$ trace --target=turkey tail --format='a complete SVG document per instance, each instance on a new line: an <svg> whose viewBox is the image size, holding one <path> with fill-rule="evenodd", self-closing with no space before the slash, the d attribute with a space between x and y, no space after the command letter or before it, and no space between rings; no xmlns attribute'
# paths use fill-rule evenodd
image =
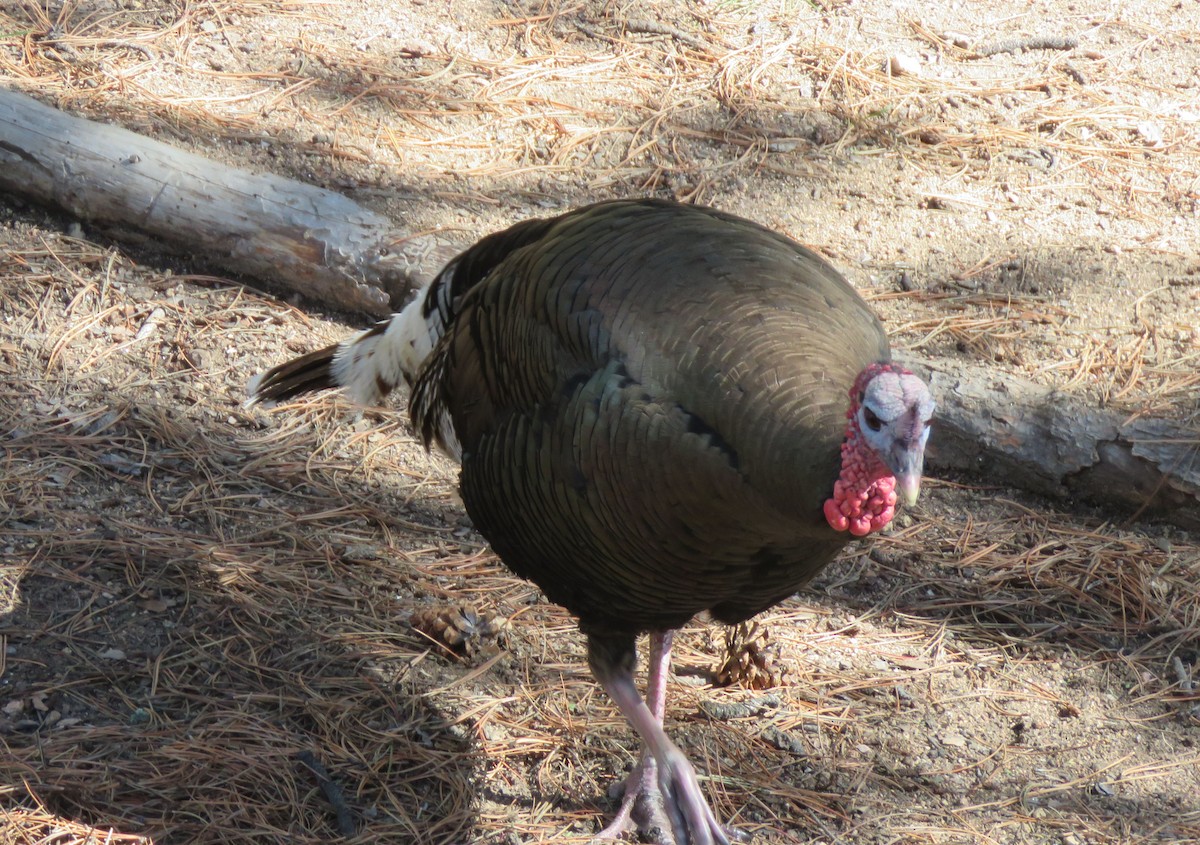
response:
<svg viewBox="0 0 1200 845"><path fill-rule="evenodd" d="M349 397L362 405L378 405L386 395L403 383L412 386L424 361L455 318L461 297L512 252L539 239L556 219L526 221L484 238L449 262L432 282L400 312L343 342L286 362L254 377L248 384L248 404L281 402L306 393L331 388L343 388Z"/></svg>
<svg viewBox="0 0 1200 845"><path fill-rule="evenodd" d="M250 404L259 402L272 403L288 400L302 394L338 386L331 373L331 365L340 344L335 344L294 359L255 376L247 386Z"/></svg>
<svg viewBox="0 0 1200 845"><path fill-rule="evenodd" d="M401 311L344 341L283 363L253 378L248 385L249 403L283 401L310 392L331 388L342 388L351 399L362 405L377 405L393 390L402 384L412 385L423 362L454 317L456 301L466 287L460 256L448 264L430 284Z"/></svg>
<svg viewBox="0 0 1200 845"><path fill-rule="evenodd" d="M402 384L411 384L421 363L431 348L435 329L423 315L422 295L402 311L347 340L288 361L257 376L248 384L249 402L279 402L307 393L329 388L342 388L351 399L362 405L377 405L393 390Z"/></svg>

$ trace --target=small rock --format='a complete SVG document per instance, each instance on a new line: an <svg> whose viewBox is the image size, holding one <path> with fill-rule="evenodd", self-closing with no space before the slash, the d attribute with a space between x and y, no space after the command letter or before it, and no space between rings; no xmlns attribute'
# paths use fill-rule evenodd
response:
<svg viewBox="0 0 1200 845"><path fill-rule="evenodd" d="M968 49L970 45L971 41L970 37L966 34L954 31L947 31L942 34L942 39L960 49Z"/></svg>
<svg viewBox="0 0 1200 845"><path fill-rule="evenodd" d="M1144 121L1138 123L1136 128L1144 143L1150 146L1158 146L1162 144L1164 139L1162 128L1157 124L1150 121Z"/></svg>
<svg viewBox="0 0 1200 845"><path fill-rule="evenodd" d="M762 737L780 750L787 751L798 756L806 756L806 750L803 744L788 733L772 725L763 728Z"/></svg>
<svg viewBox="0 0 1200 845"><path fill-rule="evenodd" d="M160 307L155 307L148 316L136 333L135 340L139 341L144 339L156 331L159 323L165 316L165 311Z"/></svg>
<svg viewBox="0 0 1200 845"><path fill-rule="evenodd" d="M885 69L891 76L897 77L905 75L919 76L921 68L920 60L915 57L902 54L896 54L888 59Z"/></svg>
<svg viewBox="0 0 1200 845"><path fill-rule="evenodd" d="M742 703L711 700L704 700L700 702L700 710L712 718L722 721L748 717L754 715L754 709Z"/></svg>

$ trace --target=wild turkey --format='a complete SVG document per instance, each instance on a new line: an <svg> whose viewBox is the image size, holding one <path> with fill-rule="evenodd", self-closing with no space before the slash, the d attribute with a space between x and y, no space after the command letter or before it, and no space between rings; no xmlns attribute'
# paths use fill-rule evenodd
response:
<svg viewBox="0 0 1200 845"><path fill-rule="evenodd" d="M576 615L587 640L589 667L645 743L643 761L628 778L622 807L603 835L618 836L637 818L643 831L668 842L729 842L701 793L694 770L661 727L672 632L702 611L725 623L741 622L793 594L855 536L878 530L891 520L898 495L909 505L916 500L934 402L922 380L891 362L886 334L866 303L823 258L783 236L726 212L656 200L603 202L549 219L527 221L483 239L451 261L424 293L400 313L351 339L279 366L253 380L251 399L279 400L339 385L362 403L375 403L404 380L412 389L411 416L427 447L433 440L461 462L460 488L468 514L506 564ZM635 638L650 632L650 679L645 703L634 686Z"/></svg>

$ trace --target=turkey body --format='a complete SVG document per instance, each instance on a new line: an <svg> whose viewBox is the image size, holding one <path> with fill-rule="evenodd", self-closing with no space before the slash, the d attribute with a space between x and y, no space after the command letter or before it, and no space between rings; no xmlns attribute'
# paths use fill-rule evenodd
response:
<svg viewBox="0 0 1200 845"><path fill-rule="evenodd" d="M507 566L575 614L587 638L589 666L645 743L645 755L628 779L621 811L601 836L621 836L635 818L643 833L666 843L728 843L728 836L704 800L695 771L662 729L671 632L702 611L730 624L742 621L792 594L832 559L851 537L879 529L893 516L897 488L909 504L916 499L933 401L921 380L890 363L886 334L868 306L827 262L805 247L752 222L711 209L655 200L627 200L596 204L546 220L527 221L483 239L454 259L405 311L345 342L279 365L251 383L251 398L275 400L338 385L363 402L374 402L403 382L411 388L410 414L427 445L434 441L461 463L460 488L467 512ZM650 677L644 701L633 682L636 636L650 632Z"/></svg>
<svg viewBox="0 0 1200 845"><path fill-rule="evenodd" d="M448 414L461 449L461 492L470 517L507 565L579 617L582 629L590 635L628 637L644 631L674 629L705 609L724 622L742 621L793 593L844 547L848 536L829 527L820 509L837 479L850 385L867 364L889 358L886 336L874 315L845 281L816 254L760 226L711 209L651 201L601 203L558 218L504 256L466 295L418 380L412 412L425 436L437 434L437 417Z"/></svg>

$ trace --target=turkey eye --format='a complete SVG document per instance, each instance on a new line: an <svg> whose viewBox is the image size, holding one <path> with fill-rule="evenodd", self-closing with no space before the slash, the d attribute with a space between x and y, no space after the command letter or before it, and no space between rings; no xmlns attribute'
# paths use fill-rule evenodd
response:
<svg viewBox="0 0 1200 845"><path fill-rule="evenodd" d="M867 425L872 431L877 432L881 430L883 424L879 417L869 408L863 408L863 418Z"/></svg>

